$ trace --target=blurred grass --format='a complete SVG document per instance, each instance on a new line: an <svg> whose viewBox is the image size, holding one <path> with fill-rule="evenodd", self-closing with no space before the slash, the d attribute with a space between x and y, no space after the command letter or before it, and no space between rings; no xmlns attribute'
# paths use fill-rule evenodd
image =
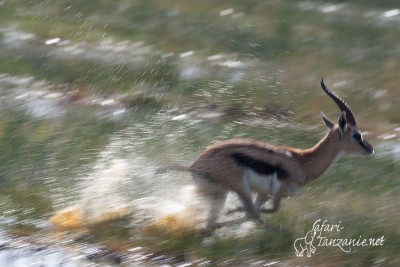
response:
<svg viewBox="0 0 400 267"><path fill-rule="evenodd" d="M190 255L196 255L210 260L217 265L232 258L233 267L253 261L269 261L278 260L287 264L291 263L313 266L370 266L379 263L385 266L396 266L400 259L397 252L400 245L400 229L396 219L400 214L400 210L397 204L399 196L396 189L400 187L399 175L400 167L395 160L377 155L377 157L356 157L346 156L329 169L323 176L302 190L298 196L284 200L282 208L278 213L264 216L268 222L280 230L273 229L267 226L258 226L252 235L246 238L236 238L228 234L225 238L215 237L206 239L201 235L190 233L181 237L158 236L145 244L162 253L170 253ZM302 259L294 256L293 241L303 236L311 229L314 222L319 219L328 220L331 224L340 222L343 229L338 235L330 237L353 239L364 238L376 238L385 237L384 245L377 247L360 247L354 248L352 253L346 254L336 247L317 247L318 252L311 257ZM288 141L294 145L299 142L305 147L317 142L320 135L303 130L293 132L287 128L279 129L259 129L246 126L245 134L265 141L264 131L268 131L268 141L275 143L282 143ZM236 126L226 138L236 136L242 126ZM191 140L196 140L196 134L190 131ZM214 135L206 131L210 136L204 138L209 138ZM204 139L198 143L207 143ZM195 143L191 143L191 147L196 147ZM204 132L197 135L204 136Z"/></svg>
<svg viewBox="0 0 400 267"><path fill-rule="evenodd" d="M293 1L244 4L236 1L233 6L238 11L252 12L250 17L245 13L244 17L235 20L228 17L219 17L217 12L230 6L208 2L195 12L191 7L193 2L177 3L170 1L156 1L148 3L141 1L132 2L122 1L112 3L108 2L67 3L63 2L44 4L33 1L28 6L33 7L32 11L26 11L18 23L20 28L46 38L60 37L66 39L90 41L88 34L99 32L96 36L100 38L105 33L111 38L137 40L145 39L149 43L166 51L199 50L206 54L215 51L233 52L241 56L248 56L273 62L275 68L279 67L287 72L282 80L286 82L296 80L296 88L291 88L293 83L289 83L289 91L308 90L310 84L305 82L310 79L299 79L290 66L302 66L300 76L309 75L322 66L314 66L315 63L328 66L316 79L333 72L349 70L356 77L360 87L364 87L362 79L369 76L368 83L383 86L389 81L393 84L393 79L376 78L372 79L370 74L388 60L397 51L395 47L396 35L382 33L382 29L361 19L361 13L350 17L343 15L338 19L327 18L313 10L298 12L297 2ZM73 76L68 81L80 80L82 75L92 69L102 70L103 66L79 64L84 66L69 75ZM120 83L131 84L137 80L129 69L128 74L119 75ZM50 72L46 77L53 79L64 75L60 72L51 72L52 68L41 67L40 73ZM107 81L94 77L88 79L92 86L100 86ZM175 10L179 11L177 15L172 17L167 14ZM361 4L357 2L349 5L353 7ZM103 73L110 73L106 66ZM373 3L362 4L363 8ZM75 68L67 67L70 72ZM316 26L314 21L320 21ZM392 72L397 68L392 66ZM22 8L17 4L13 4L17 7Z"/></svg>
<svg viewBox="0 0 400 267"><path fill-rule="evenodd" d="M136 112L145 121L147 113L170 107L180 107L183 111L204 110L213 105L229 111L230 116L189 126L178 122L164 123L161 128L154 127L153 138L145 143L152 148L144 152L155 157L167 158L164 152L175 158L192 159L210 142L240 135L267 141L276 144L307 147L317 142L323 127L301 130L310 124L319 123L319 112L321 108L328 114L338 114L337 109L318 89L320 77L324 77L352 107L365 130L372 132L371 137L375 144L378 135L392 130L400 124L400 114L396 105L400 102L399 77L398 24L365 19L365 15L372 11L382 13L387 9L398 8L398 1L381 0L335 1L308 2L313 8L299 11L299 1L202 1L201 5L194 1L104 1L3 1L0 11L0 21L4 26L35 34L40 39L32 41L30 49L0 49L0 72L21 76L32 76L58 83L66 83L78 88L83 95L123 93L151 88L166 95L161 101L150 101ZM179 238L161 236L147 245L163 252L181 254L192 254L212 260L216 264L230 258L244 261L254 259L291 261L298 260L306 265L334 266L373 265L384 258L383 265L394 266L400 262L398 254L400 229L395 219L400 216L398 192L400 168L397 161L380 155L378 150L378 156L373 158L344 158L299 196L284 201L283 209L277 214L266 216L272 224L281 226L284 230L275 232L268 229L258 229L257 235L252 238L212 239L208 244L202 243L204 238L193 233ZM2 212L14 207L19 220L41 217L52 211L52 201L47 193L54 186L65 188L73 186L75 181L67 179L74 174L74 169L94 159L80 160L85 151L103 148L111 134L127 126L113 122L72 117L57 123L27 120L24 114L7 115L16 119L9 122L5 116L0 121L0 162L0 190L8 204L0 206ZM51 55L52 50L43 46L43 40L57 37L77 43L84 42L96 48L106 37L116 41L144 42L154 49L153 61L161 60L163 64L123 66L81 58L57 58ZM344 227L343 237L349 238L386 236L384 247L361 248L356 253L344 254L334 248L320 248L311 260L294 259L293 242L311 228L315 220L323 218L341 222ZM203 65L210 72L205 76L183 81L179 76L180 60L179 53L195 50L195 56L204 62L206 57L215 54L232 54L235 60L254 60L260 65L250 68L251 76L231 84L223 75L227 68ZM119 239L126 241L127 229L118 224L107 229L93 229L102 240ZM50 154L56 164L51 168L57 181L42 185L41 175L49 166L47 161ZM325 14L318 11L322 4L345 4L345 10ZM277 125L251 126L245 122L253 119L277 121ZM184 135L173 143L165 141L166 132L182 132L184 127ZM233 7L235 14L243 12L241 17L219 16L219 11ZM174 56L163 59L159 54L173 52ZM0 33L0 42L6 38Z"/></svg>
<svg viewBox="0 0 400 267"><path fill-rule="evenodd" d="M399 91L393 88L398 81L398 62L392 59L398 54L396 34L389 33L397 30L389 25L383 26L361 18L371 8L377 8L373 2L358 2L346 3L349 9L353 9L352 14L337 12L333 15L319 13L317 7L299 12L298 1L250 3L234 2L229 6L224 3L205 2L194 11L193 2L155 1L150 2L138 1L99 2L85 1L85 3L53 2L46 4L34 1L25 6L18 2L8 3L7 9L14 9L15 17L9 20L9 24L16 23L21 30L32 32L45 39L59 37L77 42L81 41L97 43L105 37L117 40L144 41L162 51L179 53L194 49L201 57L217 53L236 53L238 59L248 57L266 62L264 73L275 77L275 81L282 85L276 87L275 92L287 91L288 93L309 92L313 87L317 92L318 80L324 75L330 84L346 80L353 93L368 90L367 94L351 94L355 98L349 100L356 110L363 108L363 113L358 116L374 119L375 110L379 110L382 102L392 103L400 98ZM1 71L42 77L52 80L77 84L84 90L97 90L102 92L124 90L132 87L140 81L139 77L144 77L144 82L161 86L166 85L174 92L185 92L186 96L193 95L198 88L196 81L185 83L179 81L176 59L169 60L158 72L156 77L143 69L133 69L125 66L121 72L111 65L77 60L57 60L47 57L42 58L37 55L22 55L19 51L18 55L7 53L2 55ZM267 84L254 81L242 81L239 87L252 88L261 106L267 106L277 101L269 101L270 96L263 93ZM297 111L313 114L320 111L306 107L310 101L318 104L319 93L312 93L296 101ZM229 7L234 8L235 12L244 12L244 16L233 20L230 16L219 17L217 12ZM390 108L382 111L386 122L399 123L399 113ZM385 89L390 88L378 103L370 89ZM286 108L295 108L291 103L285 103L287 96L283 96L278 103ZM395 6L394 2L386 1L380 8ZM364 100L371 104L371 109L365 110ZM276 75L278 68L285 72ZM187 97L182 99L182 103L188 101ZM212 75L206 79L214 79ZM317 6L322 3L313 3Z"/></svg>
<svg viewBox="0 0 400 267"><path fill-rule="evenodd" d="M55 201L59 203L63 199L54 199L54 197L65 197L64 201L72 201L80 192L72 193L77 181L73 177L76 173L76 169L85 164L92 162L90 150L103 148L110 133L120 128L112 122L91 120L82 122L82 118L67 118L50 123L46 120L28 120L25 114L9 111L6 117L2 119L0 138L0 192L4 199L4 205L0 205L0 213L4 214L13 209L10 215L15 216L21 222L28 220L43 218L53 211ZM63 195L67 190L70 195Z"/></svg>

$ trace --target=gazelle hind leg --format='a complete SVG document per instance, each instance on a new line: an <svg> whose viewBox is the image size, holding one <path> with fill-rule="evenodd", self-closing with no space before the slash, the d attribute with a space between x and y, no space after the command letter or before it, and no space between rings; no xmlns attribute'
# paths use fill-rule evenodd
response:
<svg viewBox="0 0 400 267"><path fill-rule="evenodd" d="M207 196L207 197L210 202L209 201L210 208L206 226L207 229L213 229L217 227L217 220L224 205L226 200L227 192L222 192L219 194L211 194Z"/></svg>
<svg viewBox="0 0 400 267"><path fill-rule="evenodd" d="M207 206L208 212L205 228L210 230L216 228L217 224L216 223L219 215L225 203L227 194L227 189L211 183L204 179L200 176L193 176L196 184L196 191L198 195L202 197L205 201Z"/></svg>

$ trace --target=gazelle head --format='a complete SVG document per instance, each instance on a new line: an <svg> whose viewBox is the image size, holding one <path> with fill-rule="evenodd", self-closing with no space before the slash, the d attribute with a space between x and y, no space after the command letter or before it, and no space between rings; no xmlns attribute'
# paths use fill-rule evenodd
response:
<svg viewBox="0 0 400 267"><path fill-rule="evenodd" d="M371 144L364 139L362 134L358 127L354 116L351 110L348 105L331 90L325 85L323 79L321 81L321 86L324 91L337 105L341 111L341 115L339 117L337 125L332 122L321 112L324 124L328 127L333 135L336 135L340 143L341 150L344 152L353 153L357 153L369 155L374 153L374 150Z"/></svg>

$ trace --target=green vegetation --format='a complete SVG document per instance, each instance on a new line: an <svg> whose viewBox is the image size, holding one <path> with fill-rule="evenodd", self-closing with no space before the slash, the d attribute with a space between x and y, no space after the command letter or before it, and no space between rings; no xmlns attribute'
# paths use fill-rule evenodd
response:
<svg viewBox="0 0 400 267"><path fill-rule="evenodd" d="M380 23L379 15L368 20L362 19L365 14L377 7L377 12L384 13L385 8L396 7L393 1L381 2L381 8L373 1L345 3L346 7L333 13L322 14L319 10L324 3L309 3L310 7L299 12L299 1L235 2L230 6L208 0L200 6L196 5L196 11L192 8L193 2L175 3L170 1L85 1L84 3L67 2L67 1L33 2L25 5L20 2L6 3L7 8L16 14L5 21L16 28L36 35L43 40L59 37L63 40L92 43L94 49L106 37L117 42L127 40L131 42L143 41L163 53L176 52L177 54L191 50L196 52L196 56L204 57L222 52L222 53L234 53L237 60L248 58L260 60L263 71L260 73L267 82L249 77L237 84L240 88L250 88L260 101L261 108L272 103L284 105L285 108L295 109L292 103L285 103L286 96L270 101L269 95L265 95L265 88L275 88L272 92L303 95L299 92L308 92L304 101L297 101L295 107L302 113L315 114L317 110L309 105L315 103L320 94L309 93L314 87L317 92L317 82L323 75L328 81L345 80L347 83L342 87L351 88L354 99L350 99L355 110L365 106L361 99L372 106L359 115L374 119L373 112L380 102L377 103L371 94L356 94L370 88L387 89L398 83L398 62L394 60L397 53L396 25L389 21L385 24ZM167 87L173 92L186 92L186 95L194 95L198 87L196 79L189 83L179 82L178 60L174 57L155 64L151 62L160 60L160 55L143 55L148 62L144 62L137 68L128 64L116 65L113 62L98 62L84 58L60 59L51 55L51 52L38 47L29 50L0 53L1 62L0 71L16 74L33 75L58 82L66 82L79 86L80 90L93 92L93 90L108 93L108 92L125 91L145 82L151 87ZM391 103L399 98L398 90L390 90L382 97L381 102ZM218 75L223 70L211 66L212 72L200 80L220 80ZM392 123L399 120L398 112L382 110L387 121ZM234 8L234 12L242 15L237 18L231 16L218 16L218 12L227 8ZM189 100L182 97L182 104ZM50 52L48 56L41 54Z"/></svg>
<svg viewBox="0 0 400 267"><path fill-rule="evenodd" d="M47 218L54 209L74 201L80 193L81 180L90 171L81 167L94 164L99 154L116 135L128 140L122 150L128 160L133 152L150 159L156 164L189 163L211 142L237 136L251 137L273 143L305 148L315 144L325 131L318 115L321 109L333 119L338 110L317 87L321 77L350 104L368 138L374 144L389 144L379 138L383 134L398 134L392 139L397 145L400 116L397 106L400 100L398 20L383 17L383 11L398 8L398 1L381 0L345 1L214 1L168 1L94 0L85 1L2 1L0 5L0 74L49 81L50 91L66 93L78 91L74 96L56 104L66 109L66 114L56 118L34 118L23 109L12 105L15 98L2 97L18 86L0 84L0 216L17 218L11 228L33 232L37 229L26 221ZM150 240L131 240L127 219L89 229L101 241L127 246L139 243L156 252L202 258L216 264L229 260L238 265L257 260L277 260L295 265L394 266L399 264L400 232L396 219L400 214L398 193L400 168L397 160L384 147L378 145L376 158L345 157L297 197L285 200L281 211L265 218L278 230L259 225L251 237L205 237L196 233L189 233L180 237L158 236ZM346 254L336 248L322 248L310 259L299 259L294 256L293 242L307 232L316 220L326 218L333 223L340 221L344 229L339 236L346 238L386 236L383 247L357 248L357 252ZM117 119L102 116L108 106L87 104L96 99L116 99L118 107L126 108L126 114ZM46 39L61 38L58 44L45 45ZM219 11L233 9L231 14L220 16ZM339 9L322 10L337 3ZM188 113L188 119L171 119ZM221 115L206 117L213 112Z"/></svg>

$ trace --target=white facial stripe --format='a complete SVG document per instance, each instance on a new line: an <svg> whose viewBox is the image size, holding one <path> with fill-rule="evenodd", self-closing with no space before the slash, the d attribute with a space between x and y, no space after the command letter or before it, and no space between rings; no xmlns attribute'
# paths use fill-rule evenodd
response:
<svg viewBox="0 0 400 267"><path fill-rule="evenodd" d="M361 132L357 131L355 131L352 137L354 140L358 142L362 142L363 140L363 134L362 136Z"/></svg>

